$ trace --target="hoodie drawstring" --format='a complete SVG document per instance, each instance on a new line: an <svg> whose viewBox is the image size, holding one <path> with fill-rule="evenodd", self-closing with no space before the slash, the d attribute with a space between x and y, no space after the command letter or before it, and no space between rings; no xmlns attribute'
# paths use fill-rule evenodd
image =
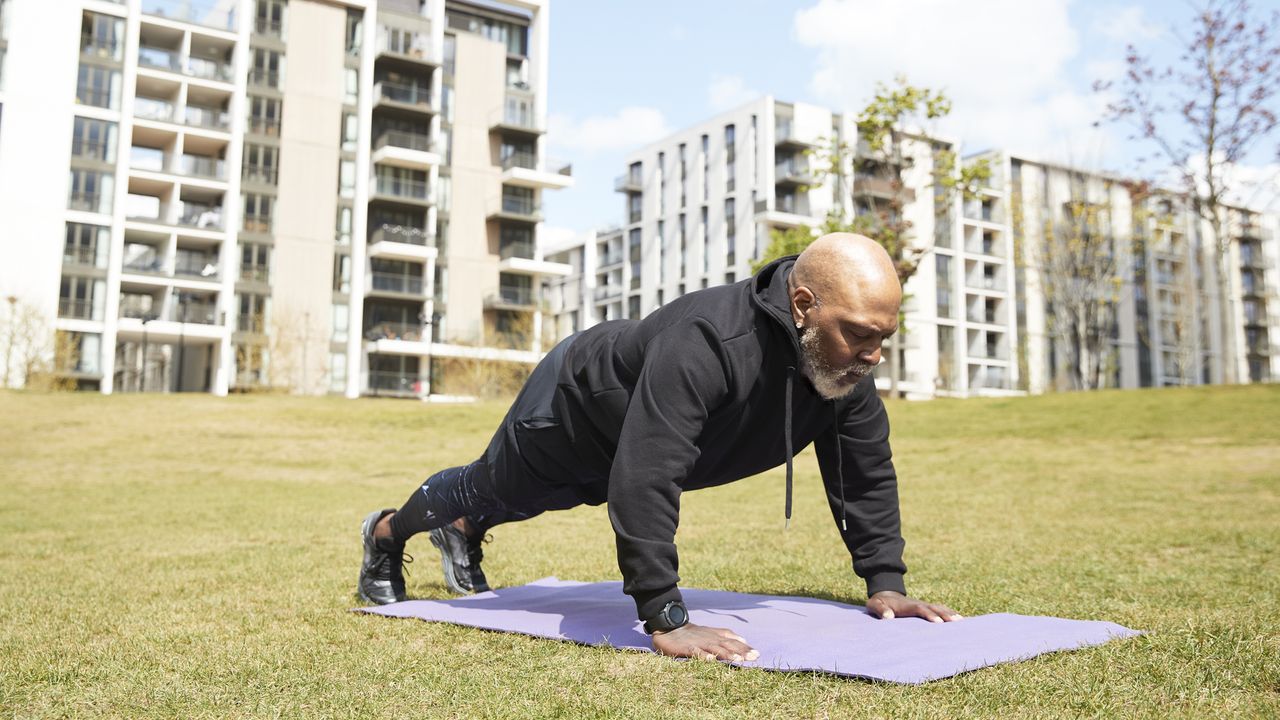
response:
<svg viewBox="0 0 1280 720"><path fill-rule="evenodd" d="M785 515L784 529L789 528L789 523L792 513L793 481L792 401L795 366L788 366L785 389L784 438L786 462ZM839 416L837 405L833 402L831 406L834 413L832 431L834 438L836 457L836 479L840 489L840 523L842 532L848 532L845 489L842 464L842 449L840 445Z"/></svg>
<svg viewBox="0 0 1280 720"><path fill-rule="evenodd" d="M785 392L784 432L785 438L786 468L785 515L784 529L788 528L792 512L793 467L792 414L793 381L795 370L794 366L789 366L786 381Z"/></svg>

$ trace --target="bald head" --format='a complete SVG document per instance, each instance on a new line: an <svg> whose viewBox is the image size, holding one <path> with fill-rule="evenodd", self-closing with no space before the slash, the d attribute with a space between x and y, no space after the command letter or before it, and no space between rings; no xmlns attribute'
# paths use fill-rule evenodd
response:
<svg viewBox="0 0 1280 720"><path fill-rule="evenodd" d="M833 302L846 306L869 305L879 308L893 305L895 315L901 300L901 287L893 261L888 254L878 243L864 236L848 233L832 233L818 238L801 253L794 265L792 273L792 288L807 287L823 302Z"/></svg>

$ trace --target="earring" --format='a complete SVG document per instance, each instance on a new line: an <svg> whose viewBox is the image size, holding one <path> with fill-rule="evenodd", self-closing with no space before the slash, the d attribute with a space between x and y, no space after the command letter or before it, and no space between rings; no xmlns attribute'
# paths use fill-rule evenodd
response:
<svg viewBox="0 0 1280 720"><path fill-rule="evenodd" d="M802 329L803 326L802 323L797 321L795 324L796 328L798 329Z"/></svg>

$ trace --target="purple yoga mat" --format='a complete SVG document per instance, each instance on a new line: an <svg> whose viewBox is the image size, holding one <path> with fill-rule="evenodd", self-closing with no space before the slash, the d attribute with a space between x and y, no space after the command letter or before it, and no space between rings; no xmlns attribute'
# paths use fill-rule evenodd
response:
<svg viewBox="0 0 1280 720"><path fill-rule="evenodd" d="M744 637L760 654L758 661L733 664L779 671L810 671L907 684L919 684L995 664L1022 660L1049 652L1075 649L1142 634L1114 623L1007 614L981 615L949 623L933 623L917 618L877 620L862 607L832 601L800 597L759 595L681 588L693 623L731 629ZM620 582L580 583L549 577L524 585L448 600L416 600L365 608L360 611L392 617L409 617L616 648L651 651L649 639L635 618L633 601L622 593Z"/></svg>

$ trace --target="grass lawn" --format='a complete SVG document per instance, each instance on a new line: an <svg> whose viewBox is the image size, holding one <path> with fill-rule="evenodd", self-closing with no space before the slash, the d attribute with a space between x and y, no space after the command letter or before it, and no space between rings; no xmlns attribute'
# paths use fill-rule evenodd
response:
<svg viewBox="0 0 1280 720"><path fill-rule="evenodd" d="M297 398L0 393L0 717L333 717L919 717L1011 716L1280 717L1280 386L1080 394L890 405L907 544L908 591L972 615L1001 611L1113 621L1150 632L1145 637L983 670L918 687L728 668L440 625L354 615L359 521L373 508L400 505L427 472L476 457L505 408L497 404L445 407L410 402ZM812 451L804 452L797 467L795 519L784 533L782 471L684 496L679 542L684 585L771 594L822 594L864 600L825 505ZM549 575L578 580L618 579L613 541L604 508L583 508L497 529L484 566L494 585L520 584ZM436 553L424 536L412 542L411 596L445 598Z"/></svg>

